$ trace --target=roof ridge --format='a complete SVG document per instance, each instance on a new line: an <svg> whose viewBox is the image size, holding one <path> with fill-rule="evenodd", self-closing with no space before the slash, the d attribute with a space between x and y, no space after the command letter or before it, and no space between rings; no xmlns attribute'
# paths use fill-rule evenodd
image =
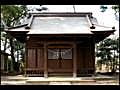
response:
<svg viewBox="0 0 120 90"><path fill-rule="evenodd" d="M29 14L92 14L92 12L74 12L76 13L72 12L29 12Z"/></svg>
<svg viewBox="0 0 120 90"><path fill-rule="evenodd" d="M61 17L66 16L83 16L90 15L88 16L92 17L92 12L80 12L82 13L78 12L80 13L75 12L77 13L69 12L56 12L58 13L54 12L47 12L43 13L30 13L31 15L36 16L63 16Z"/></svg>

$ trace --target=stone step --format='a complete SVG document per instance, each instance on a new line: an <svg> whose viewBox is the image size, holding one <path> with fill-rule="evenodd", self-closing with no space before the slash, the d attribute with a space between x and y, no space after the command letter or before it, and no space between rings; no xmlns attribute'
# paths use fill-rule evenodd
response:
<svg viewBox="0 0 120 90"><path fill-rule="evenodd" d="M46 83L55 82L53 83L57 82L61 83L64 82L69 83L80 82L84 83L85 82L96 82L96 81L92 79L90 80L83 80L80 78L32 78L27 80L26 79L26 83Z"/></svg>
<svg viewBox="0 0 120 90"><path fill-rule="evenodd" d="M71 82L49 82L49 85L71 85Z"/></svg>

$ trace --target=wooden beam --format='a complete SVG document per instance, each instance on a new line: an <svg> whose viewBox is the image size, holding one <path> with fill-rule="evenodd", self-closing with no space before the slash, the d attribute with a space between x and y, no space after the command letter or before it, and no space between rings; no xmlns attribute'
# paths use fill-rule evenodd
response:
<svg viewBox="0 0 120 90"><path fill-rule="evenodd" d="M55 40L57 41L51 41L47 42L48 46L50 44L68 44L73 45L73 42L69 41L61 41Z"/></svg>
<svg viewBox="0 0 120 90"><path fill-rule="evenodd" d="M28 61L28 54L27 43L24 44L25 48L25 54L24 52L25 58L24 56L25 62L25 71L24 75L26 78L27 74L27 70L28 66L27 67L28 63L27 65Z"/></svg>
<svg viewBox="0 0 120 90"><path fill-rule="evenodd" d="M91 52L92 50L92 60L93 64L94 76L96 74L95 71L96 67L95 69L95 38L93 36L92 40L93 40L91 44L93 44L90 46L93 46Z"/></svg>
<svg viewBox="0 0 120 90"><path fill-rule="evenodd" d="M74 43L73 46L73 56L74 54L73 59L73 76L74 78L77 77L77 60L76 53L77 55L76 50L76 43Z"/></svg>
<svg viewBox="0 0 120 90"><path fill-rule="evenodd" d="M59 12L61 13L55 12L51 12L53 13L36 13L38 14L34 13L30 13L35 17L39 17L37 16L42 17L47 17L45 16L50 17L85 17L87 15L92 16L92 13L90 12L86 12L76 13L78 12L74 13L70 13L66 12L68 13L64 12Z"/></svg>
<svg viewBox="0 0 120 90"><path fill-rule="evenodd" d="M37 49L35 49L35 55L36 53L35 58L35 62L36 60L35 64L37 65L35 65L37 69L38 65L38 57L37 59L38 56Z"/></svg>
<svg viewBox="0 0 120 90"><path fill-rule="evenodd" d="M47 60L47 46L45 41L44 46L44 77L47 78L48 77L48 73Z"/></svg>

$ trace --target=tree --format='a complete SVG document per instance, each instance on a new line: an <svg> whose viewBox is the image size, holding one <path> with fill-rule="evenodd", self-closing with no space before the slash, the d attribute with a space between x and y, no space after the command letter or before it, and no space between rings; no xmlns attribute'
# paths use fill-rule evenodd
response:
<svg viewBox="0 0 120 90"><path fill-rule="evenodd" d="M111 10L112 8L115 12L115 14L114 14L117 21L119 21L119 18L117 14L119 14L119 5L112 5ZM100 6L101 12L105 12L108 8L107 6L103 5Z"/></svg>
<svg viewBox="0 0 120 90"><path fill-rule="evenodd" d="M22 19L26 16L27 12L27 8L26 5L1 5L1 17L4 22L5 22L7 27L12 27L16 26L16 25L21 23L21 19ZM16 39L14 39L14 38L10 36L5 33L4 36L5 34L4 39L5 37L4 51L6 50L6 43L8 43L7 40L9 40L9 44L11 48L11 56L13 63L13 69L16 70L16 65L14 53L16 50L15 46L17 45L15 45Z"/></svg>
<svg viewBox="0 0 120 90"><path fill-rule="evenodd" d="M116 71L118 63L119 53L119 37L116 39L114 39L108 38L99 43L97 47L98 51L97 49L96 56L101 58L97 61L98 65L104 64L108 67L109 65L111 67L111 71L114 72Z"/></svg>
<svg viewBox="0 0 120 90"><path fill-rule="evenodd" d="M114 5L111 7L115 12L116 13L120 12L119 11L119 5ZM101 12L105 12L108 8L107 6L103 5L100 6Z"/></svg>
<svg viewBox="0 0 120 90"><path fill-rule="evenodd" d="M3 21L5 22L8 27L12 27L18 24L20 24L20 20L24 18L25 17L27 12L27 8L26 5L1 5L1 12Z"/></svg>
<svg viewBox="0 0 120 90"><path fill-rule="evenodd" d="M26 5L1 5L1 13L2 21L5 21L3 22L7 24L5 26L9 27L13 27L17 25L19 25L23 22L21 22L27 14L29 10L30 12L31 10L32 9L28 9ZM23 54L24 50L24 44L19 43L17 40L10 36L5 33L3 29L3 34L2 36L4 44L4 50L5 52L7 48L7 44L9 44L8 48L9 46L11 49L11 56L13 63L13 67L14 71L16 70L18 62L16 64L15 59L15 55L13 54L17 52L17 61L19 57L19 54L23 55L21 57L23 58L20 60L24 61L24 52ZM40 5L40 8L36 8L36 10L40 11L49 9L45 7L42 7L42 5Z"/></svg>
<svg viewBox="0 0 120 90"><path fill-rule="evenodd" d="M97 62L99 65L100 67L103 63L104 64L108 67L109 65L111 67L111 71L114 72L115 72L117 66L119 55L119 36L117 39L113 39L109 38L102 41L98 44L97 45L97 49L96 56L100 58L100 59L97 60ZM113 9L113 10L115 13L114 12L115 18L118 22L119 20L119 14L118 16L119 12L119 5L112 5L110 8L106 5L102 5L100 6L101 12L104 12L109 9Z"/></svg>

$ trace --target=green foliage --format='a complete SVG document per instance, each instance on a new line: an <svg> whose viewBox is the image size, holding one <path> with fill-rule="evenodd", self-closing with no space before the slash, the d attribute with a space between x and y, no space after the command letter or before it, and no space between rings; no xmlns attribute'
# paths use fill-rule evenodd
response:
<svg viewBox="0 0 120 90"><path fill-rule="evenodd" d="M100 57L99 61L98 59L97 62L98 65L102 64L111 65L112 70L115 71L118 60L119 56L119 37L116 39L111 39L109 38L104 40L98 44L97 48L96 57Z"/></svg>
<svg viewBox="0 0 120 90"><path fill-rule="evenodd" d="M1 5L1 19L5 22L8 27L14 27L16 25L22 23L19 21L25 17L27 13L27 9L26 5ZM20 43L15 39L9 35L8 36L5 32L4 34L4 27L3 30L2 34L3 33L2 35L2 39L4 43L4 50L8 49L7 48L7 43L11 49L11 57L13 64L13 69L16 70L18 70L16 68L18 64L17 63L16 61L15 63L15 58L14 53L19 51L19 50L23 49L23 47L21 43Z"/></svg>
<svg viewBox="0 0 120 90"><path fill-rule="evenodd" d="M115 13L119 12L119 5L114 5L111 7L115 12ZM101 12L105 12L108 8L107 6L103 5L100 6Z"/></svg>
<svg viewBox="0 0 120 90"><path fill-rule="evenodd" d="M3 21L5 22L8 27L14 26L15 25L20 22L21 19L24 18L25 14L26 16L27 9L25 5L1 5L1 12Z"/></svg>
<svg viewBox="0 0 120 90"><path fill-rule="evenodd" d="M119 12L119 5L116 5L112 6L112 8L116 13Z"/></svg>
<svg viewBox="0 0 120 90"><path fill-rule="evenodd" d="M0 30L3 31L4 31L4 26L1 20L0 24L1 24Z"/></svg>
<svg viewBox="0 0 120 90"><path fill-rule="evenodd" d="M102 5L101 7L100 5L101 12L105 12L107 8L107 6Z"/></svg>
<svg viewBox="0 0 120 90"><path fill-rule="evenodd" d="M119 5L112 5L111 9L113 9L115 11L114 16L115 14L115 18L118 22L119 20L119 14L118 16L119 12ZM101 12L105 12L108 8L107 6L103 5L100 6Z"/></svg>

